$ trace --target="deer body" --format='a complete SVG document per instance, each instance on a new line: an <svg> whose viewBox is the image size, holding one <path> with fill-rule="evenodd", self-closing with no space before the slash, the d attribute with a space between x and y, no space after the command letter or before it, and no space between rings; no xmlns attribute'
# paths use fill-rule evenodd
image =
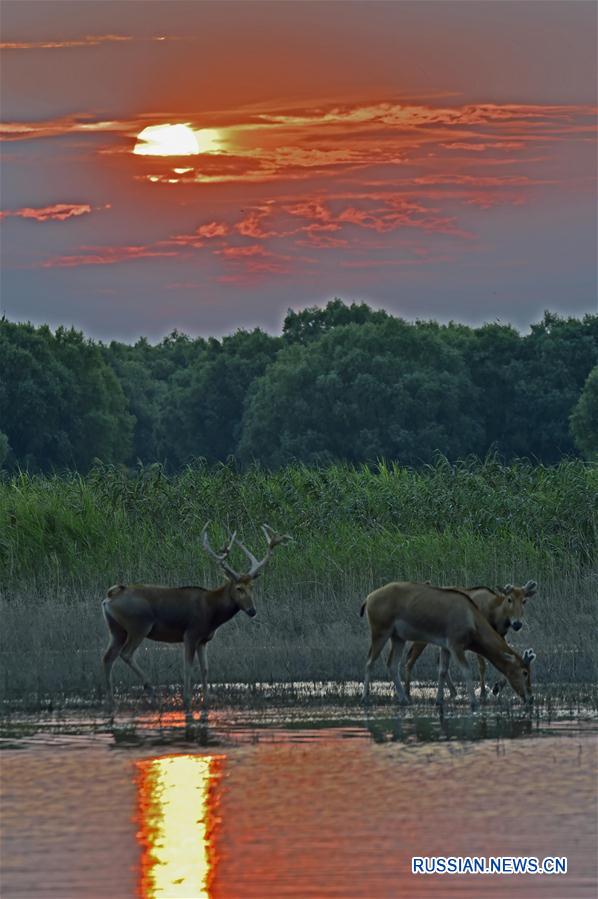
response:
<svg viewBox="0 0 598 899"><path fill-rule="evenodd" d="M217 554L212 550L204 528L204 548L223 568L227 575L227 583L214 589L193 586L175 587L143 584L117 585L109 589L102 608L111 639L103 658L108 706L113 707L112 667L118 656L137 673L148 692L154 692L146 676L133 657L144 638L159 642L184 643L184 706L189 707L192 665L197 652L201 671L204 703L208 693L207 644L213 637L217 629L241 611L253 618L256 614L252 591L253 581L271 556L274 547L291 539L286 535L277 535L267 526L262 526L268 542L267 554L260 562L232 535L227 546ZM251 560L251 570L245 574L238 574L228 563L227 558L235 541Z"/></svg>
<svg viewBox="0 0 598 899"><path fill-rule="evenodd" d="M522 627L526 601L536 593L537 583L531 580L521 587L517 587L510 584L505 586L501 592L483 586L471 588L437 588L441 589L455 589L467 594L490 625L500 636L505 637L511 627L516 632ZM426 647L427 642L416 641L412 644L407 655L404 680L406 693L410 695L411 674L414 664ZM486 661L482 655L478 655L481 689L480 697L484 700L487 694L485 680ZM446 682L452 696L456 696L456 690L449 673L447 673Z"/></svg>
<svg viewBox="0 0 598 899"><path fill-rule="evenodd" d="M364 700L368 698L371 667L387 642L391 640L391 650L388 660L388 666L399 700L403 702L410 701L400 680L399 665L405 641L433 643L441 648L437 704L442 705L444 697L444 683L448 673L449 657L453 659L464 674L472 710L477 706L470 670L464 652L470 650L481 654L506 676L516 693L525 701L531 700L530 664L535 656L530 649L521 658L491 626L467 594L452 588L441 588L409 582L393 582L370 593L362 607L367 613L371 634L371 644L366 665L364 684Z"/></svg>
<svg viewBox="0 0 598 899"><path fill-rule="evenodd" d="M196 586L180 587L176 588L154 585L118 585L109 590L103 604L105 614L125 627L132 614L140 629L149 629L146 635L147 639L161 642L182 643L187 633L206 640L210 640L219 626L234 617L242 608L237 597L231 589L231 581L214 590ZM256 613L254 607L244 609L252 618Z"/></svg>

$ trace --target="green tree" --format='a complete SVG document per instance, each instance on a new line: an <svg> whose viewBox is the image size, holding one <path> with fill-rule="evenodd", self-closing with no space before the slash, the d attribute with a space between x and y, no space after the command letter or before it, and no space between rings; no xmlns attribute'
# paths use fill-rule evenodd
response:
<svg viewBox="0 0 598 899"><path fill-rule="evenodd" d="M382 323L340 326L323 337L304 346L297 344L287 347L254 386L247 402L239 451L243 460L257 459L274 467L295 460L316 463L339 459L357 462L384 457L411 465L430 461L437 450L453 458L480 449L483 433L469 411L476 402L476 393L461 355L430 329L419 328L389 317Z"/></svg>
<svg viewBox="0 0 598 899"><path fill-rule="evenodd" d="M557 463L563 455L576 453L576 448L570 429L570 415L589 373L598 362L598 316L587 315L582 319L562 318L552 313L545 313L543 321L531 326L531 333L523 338L518 356L518 378L509 416L511 426L509 456L532 456L547 464Z"/></svg>
<svg viewBox="0 0 598 899"><path fill-rule="evenodd" d="M389 318L389 314L382 310L372 310L366 303L346 305L340 298L334 298L323 308L312 306L297 312L289 309L283 325L283 337L286 343L307 343L322 336L337 327L349 324L363 324L367 322L375 322L379 323Z"/></svg>
<svg viewBox="0 0 598 899"><path fill-rule="evenodd" d="M98 346L76 331L59 328L54 335L47 326L36 328L29 324L15 324L2 319L0 323L0 426L8 439L11 461L34 470L69 467L87 470L96 456L112 463L123 461L129 456L133 420L128 412L126 400L116 377L104 360Z"/></svg>
<svg viewBox="0 0 598 899"><path fill-rule="evenodd" d="M571 415L571 429L576 445L587 459L598 461L598 364L590 373Z"/></svg>
<svg viewBox="0 0 598 899"><path fill-rule="evenodd" d="M49 338L55 356L67 373L68 401L63 412L63 425L68 434L72 452L72 465L79 470L88 471L95 457L108 462L124 462L130 457L134 419L130 412L122 387L110 366L106 363L99 346L74 329L58 328L53 339Z"/></svg>
<svg viewBox="0 0 598 899"><path fill-rule="evenodd" d="M2 468L8 456L10 448L8 440L7 435L0 431L0 468Z"/></svg>
<svg viewBox="0 0 598 899"><path fill-rule="evenodd" d="M206 341L200 338L194 340L178 332L174 331L157 345L152 345L144 337L131 346L113 341L105 350L105 355L120 382L135 420L131 458L146 463L158 460L171 449L168 440L164 441L159 427L163 411L176 404L176 397L181 381L186 382L185 378L190 366L196 365L206 352Z"/></svg>
<svg viewBox="0 0 598 899"><path fill-rule="evenodd" d="M250 332L240 330L222 340L210 339L205 346L205 352L188 367L173 378L171 389L164 399L159 425L161 454L175 465L182 465L191 458L201 456L212 462L225 459L234 454L239 440L246 394L253 381L262 374L275 357L281 345L281 339L269 336L258 328Z"/></svg>

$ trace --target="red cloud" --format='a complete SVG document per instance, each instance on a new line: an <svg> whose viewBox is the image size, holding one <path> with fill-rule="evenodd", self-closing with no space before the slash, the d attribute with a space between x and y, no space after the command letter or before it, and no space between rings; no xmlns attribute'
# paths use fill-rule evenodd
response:
<svg viewBox="0 0 598 899"><path fill-rule="evenodd" d="M259 256L264 257L272 255L265 250L261 245L253 244L254 245L242 246L233 246L224 248L224 249L215 251L218 255L222 255L227 258L233 259Z"/></svg>
<svg viewBox="0 0 598 899"><path fill-rule="evenodd" d="M225 236L229 231L228 226L224 223L218 223L212 220L212 222L199 226L196 232L199 236L210 239L213 238Z"/></svg>
<svg viewBox="0 0 598 899"><path fill-rule="evenodd" d="M338 248L349 246L349 241L344 239L331 237L332 236L309 230L307 233L307 239L296 241L297 245L323 249Z"/></svg>
<svg viewBox="0 0 598 899"><path fill-rule="evenodd" d="M15 210L7 210L0 212L0 218L14 217L18 217L26 219L33 219L40 222L52 220L62 221L90 213L93 208L88 204L67 204L61 203L50 206L37 208L27 207ZM109 206L105 206L100 208L109 208Z"/></svg>
<svg viewBox="0 0 598 899"><path fill-rule="evenodd" d="M307 200L307 201L283 207L290 214L305 218L323 221L329 221L331 217L331 213L323 204L320 200Z"/></svg>
<svg viewBox="0 0 598 899"><path fill-rule="evenodd" d="M262 226L262 221L272 214L273 210L272 205L265 205L251 211L240 221L234 227L242 236L260 239L276 236L276 232L265 230Z"/></svg>

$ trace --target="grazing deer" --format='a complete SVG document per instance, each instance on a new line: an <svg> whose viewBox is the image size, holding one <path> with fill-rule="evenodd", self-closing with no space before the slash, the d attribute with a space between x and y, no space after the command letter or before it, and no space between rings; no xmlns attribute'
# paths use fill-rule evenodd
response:
<svg viewBox="0 0 598 899"><path fill-rule="evenodd" d="M448 671L449 658L452 657L464 675L472 711L477 707L471 673L465 654L467 649L482 655L506 676L515 691L524 702L532 702L530 666L535 656L532 650L526 650L523 656L519 656L492 627L467 594L455 588L441 588L410 582L393 582L370 593L361 607L360 614L367 613L371 634L371 644L366 665L363 693L364 702L368 699L371 667L389 639L392 645L387 664L399 701L403 703L410 702L400 680L399 665L404 646L406 641L433 643L441 647L438 690L435 702L441 706L444 700L444 684Z"/></svg>
<svg viewBox="0 0 598 899"><path fill-rule="evenodd" d="M110 643L103 657L108 706L112 708L113 700L112 667L118 656L141 678L146 692L154 692L143 671L134 659L135 652L145 638L161 642L184 644L184 707L189 707L192 663L197 650L201 670L204 702L207 700L207 644L220 626L242 611L252 618L256 615L252 592L253 582L269 560L275 547L290 540L289 535L278 535L267 525L261 526L267 542L266 556L260 561L232 534L227 544L218 553L213 550L209 542L206 523L203 532L203 546L208 555L217 561L228 577L225 584L212 590L197 586L171 587L142 584L118 585L111 587L101 605L110 634ZM231 567L228 557L235 542L248 558L251 570L241 575Z"/></svg>
<svg viewBox="0 0 598 899"><path fill-rule="evenodd" d="M523 617L527 600L537 593L537 582L530 580L521 588L508 583L500 593L488 587L456 588L470 597L481 613L500 636L504 637L510 628L517 632L523 625ZM405 666L404 681L405 692L410 696L411 674L414 664L427 646L426 642L414 642L408 650ZM480 697L485 700L487 693L485 681L486 662L483 656L478 655L481 688ZM456 696L456 689L449 673L447 672L446 683L452 697Z"/></svg>

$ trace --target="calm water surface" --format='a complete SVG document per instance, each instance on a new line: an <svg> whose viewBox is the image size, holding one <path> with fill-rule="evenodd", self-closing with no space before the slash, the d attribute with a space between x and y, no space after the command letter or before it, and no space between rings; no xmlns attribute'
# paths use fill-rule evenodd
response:
<svg viewBox="0 0 598 899"><path fill-rule="evenodd" d="M596 843L597 723L592 714L547 720L487 711L471 718L454 713L441 720L429 708L395 714L388 706L366 714L358 708L327 708L315 710L215 711L205 721L175 712L118 715L114 722L80 713L39 717L13 716L3 722L2 783L2 898L142 899L276 897L503 897L595 897L597 886ZM501 875L412 876L411 856L568 856L567 876Z"/></svg>

